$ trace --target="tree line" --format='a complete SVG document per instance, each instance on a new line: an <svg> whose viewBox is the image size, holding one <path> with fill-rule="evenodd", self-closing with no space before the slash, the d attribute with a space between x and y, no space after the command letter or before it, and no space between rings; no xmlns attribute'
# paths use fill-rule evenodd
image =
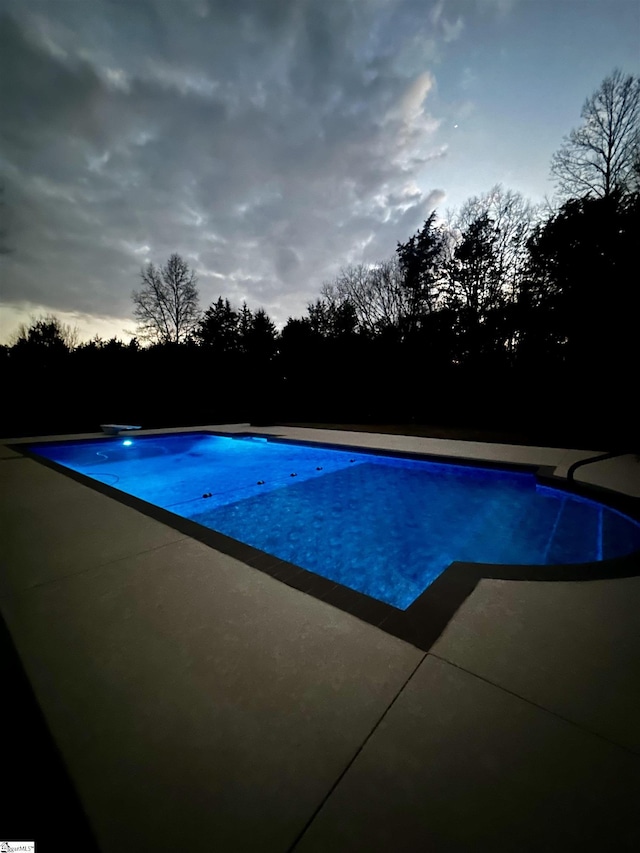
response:
<svg viewBox="0 0 640 853"><path fill-rule="evenodd" d="M97 339L80 345L55 317L41 318L21 330L2 354L14 390L23 401L12 417L16 431L44 432L42 404L49 393L48 411L59 411L56 401L65 400L64 417L51 424L62 430L92 429L102 420L136 422L152 426L239 421L414 422L528 429L537 440L566 441L577 436L609 446L636 442L635 387L638 364L637 326L640 304L636 271L640 212L640 79L615 70L583 105L581 126L568 135L550 163L558 193L556 204L537 208L517 192L498 185L441 219L434 211L416 233L398 245L393 257L374 265L350 265L324 286L302 317L290 318L279 333L265 311L235 306L221 296L202 313L195 274L179 254L173 254L161 268L150 263L141 273L141 285L132 295L138 335L130 344Z"/></svg>

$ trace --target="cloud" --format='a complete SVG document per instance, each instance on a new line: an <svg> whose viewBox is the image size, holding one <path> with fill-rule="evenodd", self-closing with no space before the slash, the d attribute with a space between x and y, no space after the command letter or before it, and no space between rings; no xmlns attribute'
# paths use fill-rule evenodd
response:
<svg viewBox="0 0 640 853"><path fill-rule="evenodd" d="M477 0L479 8L483 8L483 11L489 10L495 12L500 17L505 17L511 13L520 0Z"/></svg>
<svg viewBox="0 0 640 853"><path fill-rule="evenodd" d="M460 35L464 26L464 22L461 14L457 14L454 21L444 16L445 0L438 0L431 8L429 15L430 21L434 27L441 28L442 34L445 42L455 41Z"/></svg>
<svg viewBox="0 0 640 853"><path fill-rule="evenodd" d="M54 311L127 317L141 267L150 260L162 264L176 250L197 270L204 307L220 294L266 308L278 322L302 312L327 278L346 262L377 250L384 257L393 251L401 228L413 229L435 196L428 180L428 163L446 155L438 117L426 109L436 89L436 46L454 38L463 24L460 16L447 17L438 3L430 19L419 0L321 3L258 0L81 4L7 0L0 28L0 48L8 86L0 138L11 253L3 257L4 301L13 304L31 303Z"/></svg>
<svg viewBox="0 0 640 853"><path fill-rule="evenodd" d="M400 110L402 118L407 125L413 124L420 116L422 112L422 107L428 93L432 89L434 81L432 75L428 72L422 72L413 82L402 97Z"/></svg>

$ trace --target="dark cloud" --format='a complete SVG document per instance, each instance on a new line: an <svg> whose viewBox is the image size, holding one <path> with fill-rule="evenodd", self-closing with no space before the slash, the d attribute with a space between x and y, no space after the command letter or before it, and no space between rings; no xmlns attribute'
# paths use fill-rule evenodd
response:
<svg viewBox="0 0 640 853"><path fill-rule="evenodd" d="M60 310L121 317L131 314L130 296L141 267L150 260L162 263L172 251L181 252L198 271L203 304L221 295L263 306L281 323L316 296L322 283L346 262L387 257L445 195L428 183L428 162L444 155L437 117L429 114L438 47L463 27L459 13L445 15L441 4L411 0L321 3L310 0L213 0L85 2L5 0L0 28L1 71L5 86L0 143L9 229L2 298L5 303L30 302Z"/></svg>

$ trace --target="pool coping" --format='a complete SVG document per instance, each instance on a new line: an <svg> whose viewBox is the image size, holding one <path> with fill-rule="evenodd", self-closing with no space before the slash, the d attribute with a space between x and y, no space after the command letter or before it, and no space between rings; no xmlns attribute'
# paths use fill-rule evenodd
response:
<svg viewBox="0 0 640 853"><path fill-rule="evenodd" d="M582 582L640 576L640 551L625 556L596 562L555 565L506 565L460 562L451 563L404 611L310 571L109 486L30 451L29 444L84 443L113 439L109 435L88 437L52 437L6 442L5 446L24 457L29 458L144 514L295 589L352 615L426 652L430 650L460 607L482 580L562 582ZM146 432L140 439L174 435L192 435L196 433L237 438L257 437L278 443L299 444L385 456L400 457L444 464L530 473L542 484L602 503L640 521L640 499L601 486L567 481L554 475L554 469L549 466L398 450L286 437L252 430L233 432L206 428Z"/></svg>

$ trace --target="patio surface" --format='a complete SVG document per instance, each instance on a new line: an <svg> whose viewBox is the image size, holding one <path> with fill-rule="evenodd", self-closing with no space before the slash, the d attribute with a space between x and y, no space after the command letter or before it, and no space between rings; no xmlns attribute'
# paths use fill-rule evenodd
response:
<svg viewBox="0 0 640 853"><path fill-rule="evenodd" d="M39 706L102 853L173 850L277 853L323 851L551 851L640 849L637 807L640 796L640 577L580 582L481 581L427 653L5 447L0 443L0 597L2 613ZM573 461L596 453L410 437L239 424L210 427L222 431L250 431L339 444L550 466L562 475ZM631 455L579 469L575 477L640 498L640 463ZM62 827L69 851L75 849L73 816ZM0 833L16 825L0 813ZM33 815L35 840L43 824Z"/></svg>

